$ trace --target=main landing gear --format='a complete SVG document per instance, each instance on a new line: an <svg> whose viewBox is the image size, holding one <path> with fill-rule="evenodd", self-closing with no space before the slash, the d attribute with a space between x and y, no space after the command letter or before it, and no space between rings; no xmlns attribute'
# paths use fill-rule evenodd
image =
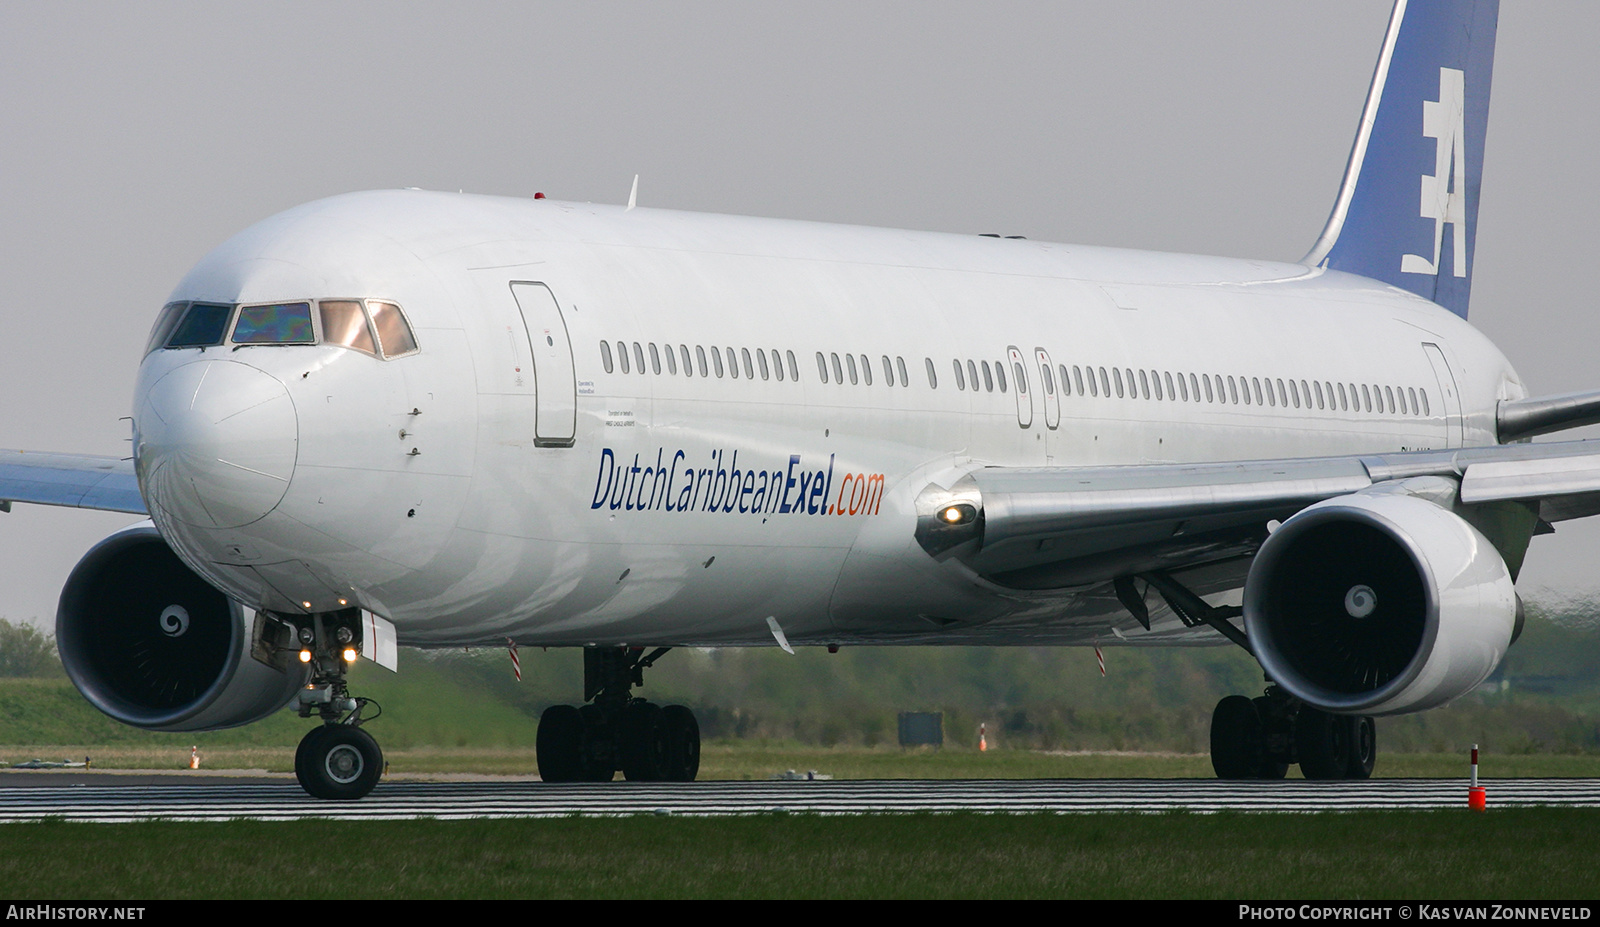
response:
<svg viewBox="0 0 1600 927"><path fill-rule="evenodd" d="M1283 779L1290 765L1298 763L1306 779L1365 779L1371 776L1376 756L1375 723L1372 717L1335 715L1308 706L1274 686L1268 686L1264 695L1253 699L1238 695L1222 698L1213 712L1210 737L1211 757L1217 777L1223 779Z"/></svg>
<svg viewBox="0 0 1600 927"><path fill-rule="evenodd" d="M1283 779L1290 765L1299 764L1306 779L1369 779L1376 759L1375 723L1372 717L1334 715L1314 708L1271 684L1261 697L1227 696L1214 709L1210 734L1211 761L1220 779ZM1157 592L1186 627L1207 625L1248 652L1253 652L1245 634L1229 622L1243 614L1240 606L1212 606L1167 573L1156 571L1114 579L1113 588L1119 600L1148 631L1151 625L1143 593L1134 585L1135 577Z"/></svg>
<svg viewBox="0 0 1600 927"><path fill-rule="evenodd" d="M630 694L631 687L643 685L643 672L671 648L658 648L645 656L642 648L610 647L584 649L585 706L555 705L542 714L537 733L537 761L542 780L550 782L610 781L619 769L629 781L693 781L699 769L700 743L698 724L692 712L683 705L660 706Z"/></svg>
<svg viewBox="0 0 1600 927"><path fill-rule="evenodd" d="M359 614L352 612L314 615L296 628L301 661L312 665L312 678L298 696L299 714L304 719L316 713L324 723L302 738L295 755L295 773L302 788L313 797L331 800L354 800L366 796L375 786L383 770L383 755L375 739L361 727L380 715L382 709L371 699L350 697L346 679L347 668L359 655ZM378 711L369 717L363 715L369 705Z"/></svg>

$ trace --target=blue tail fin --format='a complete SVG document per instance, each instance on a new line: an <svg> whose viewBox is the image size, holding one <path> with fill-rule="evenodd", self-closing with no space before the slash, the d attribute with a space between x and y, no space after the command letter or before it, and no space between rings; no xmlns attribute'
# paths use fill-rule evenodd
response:
<svg viewBox="0 0 1600 927"><path fill-rule="evenodd" d="M1465 318L1467 314L1499 0L1397 0L1339 195L1325 229L1305 262L1374 278L1422 295Z"/></svg>

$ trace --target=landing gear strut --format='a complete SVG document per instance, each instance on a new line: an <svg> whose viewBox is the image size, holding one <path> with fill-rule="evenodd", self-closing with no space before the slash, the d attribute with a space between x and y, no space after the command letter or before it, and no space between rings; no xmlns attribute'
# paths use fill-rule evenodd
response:
<svg viewBox="0 0 1600 927"><path fill-rule="evenodd" d="M298 700L301 718L318 715L324 723L306 734L295 752L295 773L302 788L313 797L330 800L356 800L372 791L383 771L383 755L375 739L360 726L380 715L382 710L373 700L350 696L345 673L360 651L359 612L351 611L314 615L296 624L295 634L301 648L300 659L313 667L311 680L300 692ZM363 714L369 706L378 710L369 717Z"/></svg>
<svg viewBox="0 0 1600 927"><path fill-rule="evenodd" d="M643 672L671 648L659 648L643 656L643 648L608 647L584 649L585 706L553 705L541 715L537 737L537 756L541 779L550 782L610 781L619 769L629 781L693 781L699 769L700 743L698 724L692 712L683 705L660 706L630 694L631 687L643 685Z"/></svg>
<svg viewBox="0 0 1600 927"><path fill-rule="evenodd" d="M1243 696L1230 696L1220 700L1213 713L1210 741L1213 767L1219 779L1282 779L1289 765L1298 763L1306 779L1367 779L1371 775L1376 759L1375 723L1372 717L1335 715L1310 707L1275 686L1269 686L1265 695L1252 700Z"/></svg>

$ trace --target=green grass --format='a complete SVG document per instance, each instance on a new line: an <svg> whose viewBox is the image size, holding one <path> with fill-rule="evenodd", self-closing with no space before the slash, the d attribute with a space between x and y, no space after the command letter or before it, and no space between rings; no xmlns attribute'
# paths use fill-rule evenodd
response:
<svg viewBox="0 0 1600 927"><path fill-rule="evenodd" d="M978 815L971 814L838 817L795 815L706 818L653 816L452 822L409 821L90 825L50 822L0 827L0 884L29 899L592 898L1111 898L1249 899L1587 898L1600 892L1593 860L1600 847L1600 809L1507 809L1488 812L1360 812L1333 814ZM308 852L335 865L337 879L316 878L305 866Z"/></svg>

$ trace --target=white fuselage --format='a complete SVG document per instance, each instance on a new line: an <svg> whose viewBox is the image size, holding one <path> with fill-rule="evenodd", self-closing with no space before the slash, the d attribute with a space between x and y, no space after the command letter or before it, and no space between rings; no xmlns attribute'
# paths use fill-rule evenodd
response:
<svg viewBox="0 0 1600 927"><path fill-rule="evenodd" d="M1298 265L1149 253L1014 240L413 191L360 193L309 204L261 223L222 245L185 277L172 298L233 304L342 298L389 299L408 314L420 351L388 361L340 347L274 345L153 350L143 361L134 409L142 490L162 535L205 578L247 605L287 612L331 610L348 601L391 619L405 644L770 644L770 615L794 642L1074 642L1174 638L1172 622L1145 632L1102 590L1007 591L929 557L914 543L912 500L929 482L982 466L1087 466L1322 456L1495 443L1495 403L1524 393L1506 358L1463 320L1418 297L1370 280ZM186 460L184 475L151 480L156 419L166 460Z"/></svg>

